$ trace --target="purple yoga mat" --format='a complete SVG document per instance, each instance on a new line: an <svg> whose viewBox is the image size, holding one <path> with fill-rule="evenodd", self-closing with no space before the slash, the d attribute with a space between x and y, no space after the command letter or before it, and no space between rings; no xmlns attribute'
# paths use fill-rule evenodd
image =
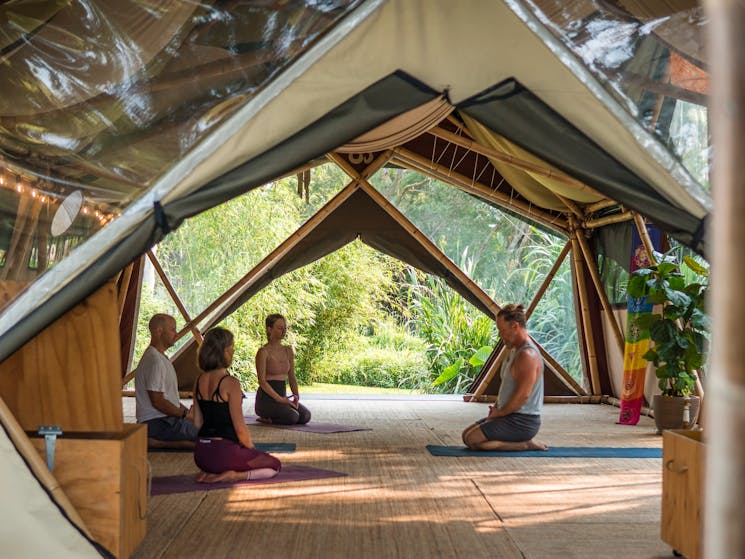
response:
<svg viewBox="0 0 745 559"><path fill-rule="evenodd" d="M310 422L306 424L298 425L290 425L270 424L258 422L256 416L244 416L245 422L250 425L262 426L299 431L319 433L333 433L371 430L370 428L337 424L327 423Z"/></svg>
<svg viewBox="0 0 745 559"><path fill-rule="evenodd" d="M233 482L201 483L194 481L195 474L153 477L151 483L151 496L198 491L203 491L254 485L271 484L346 476L348 474L329 470L301 465L285 465L278 475L272 478L260 480L249 480Z"/></svg>

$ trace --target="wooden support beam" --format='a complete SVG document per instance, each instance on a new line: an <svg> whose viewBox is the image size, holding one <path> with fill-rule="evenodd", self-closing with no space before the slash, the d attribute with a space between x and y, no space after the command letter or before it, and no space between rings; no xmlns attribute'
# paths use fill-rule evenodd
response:
<svg viewBox="0 0 745 559"><path fill-rule="evenodd" d="M473 402L478 401L501 367L501 365L506 355L507 351L506 345L502 344L495 358L492 362L489 368L479 384L476 388L469 401Z"/></svg>
<svg viewBox="0 0 745 559"><path fill-rule="evenodd" d="M579 395L585 395L587 394L583 387L555 360L552 355L531 336L531 339L541 353L548 368L553 370L554 373L559 377Z"/></svg>

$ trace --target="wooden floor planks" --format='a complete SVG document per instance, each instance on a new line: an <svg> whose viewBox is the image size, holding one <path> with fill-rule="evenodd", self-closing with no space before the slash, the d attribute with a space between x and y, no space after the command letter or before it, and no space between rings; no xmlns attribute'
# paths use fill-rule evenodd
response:
<svg viewBox="0 0 745 559"><path fill-rule="evenodd" d="M256 442L295 442L297 452L277 455L284 463L308 465L345 472L347 477L152 497L149 502L148 534L133 556L137 559L173 559L183 557L237 557L410 558L561 558L670 557L670 550L659 539L661 459L591 459L467 457L433 457L424 449L427 444L459 445L462 428L488 411L486 405L465 403L459 400L345 399L319 396L305 400L316 421L371 427L371 431L325 434L252 427L252 436ZM539 439L556 446L662 446L651 419L643 417L637 427L615 425L619 410L610 406L547 404ZM189 454L155 453L149 456L153 475L170 475L197 471ZM133 400L123 399L125 419L133 420ZM247 401L245 410L252 411L252 402Z"/></svg>

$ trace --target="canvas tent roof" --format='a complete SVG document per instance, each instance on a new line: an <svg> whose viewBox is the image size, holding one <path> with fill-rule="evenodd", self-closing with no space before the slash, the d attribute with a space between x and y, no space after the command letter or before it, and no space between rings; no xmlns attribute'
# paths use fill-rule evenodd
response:
<svg viewBox="0 0 745 559"><path fill-rule="evenodd" d="M164 2L163 18L151 22L135 2L133 16L124 7L96 6L98 10L111 10L109 44L96 39L90 50L114 56L126 29L136 39L125 51L141 65L120 64L117 88L91 79L98 74L77 73L79 88L61 88L61 92L77 91L78 95L64 98L47 84L42 90L47 102L19 111L12 103L24 97L30 67L54 68L54 59L24 43L10 43L5 54L16 72L4 87L7 115L4 144L9 169L31 171L49 161L57 162L57 173L36 173L51 177L50 185L87 184L90 198L114 207L102 220L107 225L75 251L75 259L63 259L8 305L0 331L0 357L5 357L39 329L108 278L184 219L293 169L357 137L384 122L444 94L456 110L606 196L642 212L692 245L702 247L703 221L709 209L708 197L680 164L579 61L576 54L554 36L548 20L517 2L464 2L454 11L425 2L340 3L326 12L301 5L296 10L313 12L315 18L293 45L302 45L293 52L281 52L268 72L258 75L241 66L239 83L249 84L240 95L229 95L202 105L188 105L176 114L155 110L168 105L180 84L193 83L197 91L211 90L208 75L230 81L231 71L218 72L231 50L216 51L214 29L200 27L201 20L178 2ZM175 132L191 138L183 122L208 130L190 150L169 156L159 175L146 174L142 150L155 148L135 141L169 144ZM88 122L112 122L108 107L132 109L113 121L122 124L92 133L81 124L74 131L88 130L85 141L65 136L49 117L64 118L88 108ZM39 38L54 30L58 17L71 26L86 15L61 6L33 29ZM45 137L32 160L17 160L33 126ZM193 32L183 51L157 51L161 34L178 41ZM135 100L146 104L154 119L138 127ZM184 60L196 50L210 62L185 71ZM192 106L220 122L194 122L184 116ZM136 27L140 17L153 25ZM168 66L165 52L176 53ZM105 174L106 165L119 170Z"/></svg>

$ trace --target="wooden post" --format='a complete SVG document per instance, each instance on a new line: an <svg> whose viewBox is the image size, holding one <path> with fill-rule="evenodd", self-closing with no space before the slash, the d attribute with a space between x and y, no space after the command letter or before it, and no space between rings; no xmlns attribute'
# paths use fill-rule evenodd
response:
<svg viewBox="0 0 745 559"><path fill-rule="evenodd" d="M705 434L708 441L705 471L704 556L711 559L723 557L745 557L745 475L745 368L739 334L745 322L745 297L742 290L742 279L745 275L745 175L742 171L745 140L745 36L745 4L740 0L719 0L706 3L709 21L707 42L712 71L712 92L711 107L715 153L713 179L714 212L707 244L711 254L712 269L716 270L712 277L710 295L712 322L711 368L707 388L709 403L706 407Z"/></svg>

